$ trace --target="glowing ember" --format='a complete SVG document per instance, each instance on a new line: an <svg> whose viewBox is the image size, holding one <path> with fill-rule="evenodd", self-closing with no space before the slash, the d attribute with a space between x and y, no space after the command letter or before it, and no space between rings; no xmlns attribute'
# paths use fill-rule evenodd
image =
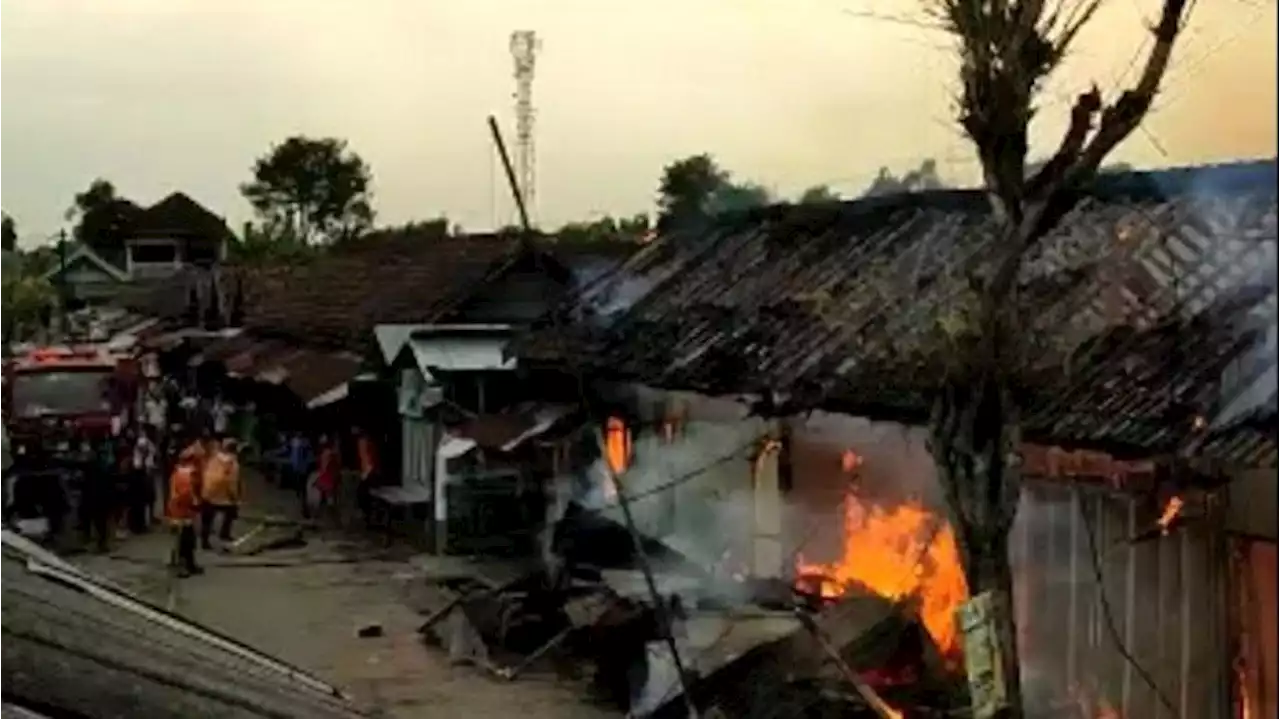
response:
<svg viewBox="0 0 1280 719"><path fill-rule="evenodd" d="M842 470L846 473L854 473L862 463L862 457L851 450L846 450L842 453L841 460Z"/></svg>
<svg viewBox="0 0 1280 719"><path fill-rule="evenodd" d="M1184 505L1184 501L1179 496L1174 496L1167 502L1157 523L1161 529L1163 534L1167 534L1173 522L1179 515Z"/></svg>
<svg viewBox="0 0 1280 719"><path fill-rule="evenodd" d="M797 563L797 577L821 577L820 592L824 597L839 597L851 586L861 585L892 601L914 596L919 599L921 622L949 664L958 663L962 653L954 612L967 597L967 589L954 533L950 525L915 501L888 508L865 503L849 492L844 499L844 543L840 559L830 564L809 563L801 556Z"/></svg>

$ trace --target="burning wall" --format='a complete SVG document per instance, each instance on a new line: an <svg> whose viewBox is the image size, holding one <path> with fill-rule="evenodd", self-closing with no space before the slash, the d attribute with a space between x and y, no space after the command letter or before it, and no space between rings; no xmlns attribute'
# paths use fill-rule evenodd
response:
<svg viewBox="0 0 1280 719"><path fill-rule="evenodd" d="M1044 482L1031 477L1026 484L1010 544L1024 686L1032 711L1057 712L1085 696L1099 717L1105 706L1117 717L1164 716L1166 699L1183 719L1225 717L1230 692L1225 543L1217 522L1226 507L1187 496L1178 522L1162 533L1158 525L1166 503L1113 491L1105 481L1083 482L1076 478ZM923 434L918 430L821 413L793 422L794 485L787 499L803 523L788 530L802 551L798 571L829 576L823 591L836 591L841 583L863 584L888 597L914 596L920 601L922 621L946 659L958 659L951 614L965 597L963 577ZM1117 638L1142 668L1124 659ZM852 473L846 454L851 450L859 459Z"/></svg>
<svg viewBox="0 0 1280 719"><path fill-rule="evenodd" d="M1158 527L1162 504L1113 492L1103 481L1089 486L1073 480L1028 481L1011 541L1024 686L1033 709L1058 712L1084 698L1127 717L1160 716L1166 700L1183 719L1224 717L1230 693L1224 543L1200 504L1188 500L1183 522L1163 534ZM776 499L783 507L782 548L800 582L832 594L857 585L887 597L917 600L924 626L946 659L959 661L952 612L966 596L954 539L944 511L922 431L821 412L788 420L790 484ZM625 478L630 493L647 495L634 505L641 531L726 574L744 572L751 564L751 541L760 493L753 491L753 447L771 429L763 420L748 417L736 402L671 393L643 392L632 398L637 418L630 419L632 457ZM663 427L661 407L683 401L687 417L677 433ZM1142 668L1138 669L1117 649L1117 637Z"/></svg>

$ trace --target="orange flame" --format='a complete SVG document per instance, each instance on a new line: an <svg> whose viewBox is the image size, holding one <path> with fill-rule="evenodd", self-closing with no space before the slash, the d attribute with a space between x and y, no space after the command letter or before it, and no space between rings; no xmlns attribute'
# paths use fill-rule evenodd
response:
<svg viewBox="0 0 1280 719"><path fill-rule="evenodd" d="M1173 522L1179 515L1184 505L1184 501L1179 496L1174 496L1167 502L1157 523L1161 529L1162 533L1167 534Z"/></svg>
<svg viewBox="0 0 1280 719"><path fill-rule="evenodd" d="M967 589L954 532L948 523L914 501L887 508L862 502L851 492L844 497L843 548L841 558L830 564L808 563L802 555L797 562L797 575L801 577L821 577L820 593L826 597L839 597L852 586L860 585L893 601L915 596L919 601L921 622L949 664L957 664L962 653L955 617L956 610L967 597Z"/></svg>

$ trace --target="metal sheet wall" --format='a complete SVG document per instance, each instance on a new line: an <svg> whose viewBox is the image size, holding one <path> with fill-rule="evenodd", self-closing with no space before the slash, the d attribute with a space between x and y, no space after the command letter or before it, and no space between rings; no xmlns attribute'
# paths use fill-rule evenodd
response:
<svg viewBox="0 0 1280 719"><path fill-rule="evenodd" d="M1214 522L1198 521L1136 543L1129 539L1155 528L1160 508L1145 501L1079 486L1027 483L1011 543L1025 688L1031 706L1045 712L1089 700L1098 716L1108 707L1124 717L1177 717L1181 719L1225 719L1229 714L1229 671L1225 597L1226 548L1224 535L1212 529Z"/></svg>

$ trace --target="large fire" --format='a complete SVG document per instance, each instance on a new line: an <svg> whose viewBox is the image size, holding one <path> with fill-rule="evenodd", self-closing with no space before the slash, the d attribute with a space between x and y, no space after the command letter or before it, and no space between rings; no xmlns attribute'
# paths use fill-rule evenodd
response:
<svg viewBox="0 0 1280 719"><path fill-rule="evenodd" d="M810 563L802 556L797 560L797 577L819 577L821 595L836 598L858 584L891 600L914 598L918 600L922 624L948 663L955 663L961 658L962 650L955 618L956 609L967 597L967 588L954 533L949 524L914 500L888 508L864 502L851 490L843 500L843 546L840 558L830 564Z"/></svg>

